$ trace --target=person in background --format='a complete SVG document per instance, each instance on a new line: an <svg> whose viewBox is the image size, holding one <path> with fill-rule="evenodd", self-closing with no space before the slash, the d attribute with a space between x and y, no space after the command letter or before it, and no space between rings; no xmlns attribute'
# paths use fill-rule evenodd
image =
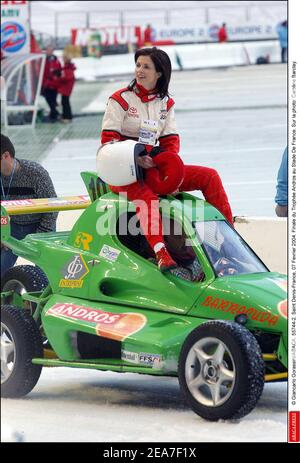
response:
<svg viewBox="0 0 300 463"><path fill-rule="evenodd" d="M59 114L57 110L57 93L58 83L61 73L61 65L57 57L53 53L54 49L51 45L46 48L46 58L43 78L42 83L41 94L46 100L49 106L50 110L49 118L50 122L56 122Z"/></svg>
<svg viewBox="0 0 300 463"><path fill-rule="evenodd" d="M226 23L223 23L221 27L219 28L218 35L218 41L221 42L219 43L228 41L228 36L226 27Z"/></svg>
<svg viewBox="0 0 300 463"><path fill-rule="evenodd" d="M163 229L159 209L159 194L175 194L181 191L188 191L201 190L206 200L219 209L231 224L233 223L232 212L221 180L216 170L207 167L192 165L184 165L179 155L180 147L180 138L177 130L174 109L174 100L169 96L168 89L172 71L170 57L162 50L154 47L139 49L135 54L135 77L127 87L117 91L109 98L102 124L101 141L102 145L113 141L116 142L131 139L137 140L144 145L148 154L138 159L138 163L145 173L145 181L143 185L137 182L124 186L115 186L112 182L108 182L112 191L121 195L126 195L128 199L137 205L137 214L146 239L155 253L159 268L163 272L169 271L177 265L167 251L163 236ZM158 233L151 233L152 228ZM141 200L146 207L141 206ZM114 168L112 164L112 173Z"/></svg>
<svg viewBox="0 0 300 463"><path fill-rule="evenodd" d="M284 152L282 156L281 164L278 172L277 179L277 187L276 185L277 192L275 198L276 206L275 211L278 217L288 217L288 152L286 147Z"/></svg>
<svg viewBox="0 0 300 463"><path fill-rule="evenodd" d="M277 25L277 28L276 28L280 44L281 50L281 60L282 64L287 62L287 57L288 37L288 24L287 20L285 20Z"/></svg>
<svg viewBox="0 0 300 463"><path fill-rule="evenodd" d="M63 54L63 65L61 71L61 76L58 83L58 93L61 94L62 112L62 122L67 123L71 122L73 117L72 111L70 103L70 96L72 92L74 85L75 81L75 77L74 72L76 69L75 65L71 61L71 57L67 54Z"/></svg>
<svg viewBox="0 0 300 463"><path fill-rule="evenodd" d="M152 44L152 28L150 24L148 24L144 32L144 46L146 47L150 47Z"/></svg>
<svg viewBox="0 0 300 463"><path fill-rule="evenodd" d="M47 171L41 165L36 162L15 158L15 149L10 139L1 133L1 201L40 198L48 198L57 197L52 181ZM57 213L44 213L42 214L29 214L15 215L11 217L11 235L15 238L21 240L28 234L40 232L48 232L55 231L56 227ZM1 244L1 277L10 268L14 266L17 258L12 252Z"/></svg>

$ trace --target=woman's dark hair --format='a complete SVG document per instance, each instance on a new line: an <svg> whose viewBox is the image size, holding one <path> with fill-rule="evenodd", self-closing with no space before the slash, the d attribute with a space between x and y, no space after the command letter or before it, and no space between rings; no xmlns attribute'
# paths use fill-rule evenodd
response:
<svg viewBox="0 0 300 463"><path fill-rule="evenodd" d="M165 96L169 96L168 89L172 71L171 62L169 57L167 53L162 50L155 47L150 48L143 48L136 51L134 58L136 63L140 56L149 56L153 62L155 67L156 72L162 73L157 82L156 88L160 98L164 98ZM129 88L133 88L136 83L136 78L130 83Z"/></svg>
<svg viewBox="0 0 300 463"><path fill-rule="evenodd" d="M15 149L10 139L6 136L2 134L1 135L1 157L4 152L9 152L11 157L14 158L15 156Z"/></svg>

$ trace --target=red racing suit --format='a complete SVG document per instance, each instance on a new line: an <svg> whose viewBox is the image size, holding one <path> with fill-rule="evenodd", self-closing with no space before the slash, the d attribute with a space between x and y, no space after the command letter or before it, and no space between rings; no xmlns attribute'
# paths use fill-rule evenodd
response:
<svg viewBox="0 0 300 463"><path fill-rule="evenodd" d="M220 178L217 172L213 169L205 167L184 165L178 155L180 148L180 140L177 130L174 112L174 100L167 96L161 99L157 94L149 92L136 83L133 88L129 87L117 91L109 98L102 125L101 144L114 140L121 141L128 139L138 140L142 120L153 120L157 122L156 142L163 151L152 159L158 168L145 169L145 182L142 186L139 182L127 186L117 187L110 185L111 190L116 193L125 194L135 204L141 227L151 247L160 242L164 242L162 225L159 210L159 202L157 194L172 194L176 188L180 191L188 191L201 190L206 200L215 207L232 223L232 212ZM169 186L167 175L169 169L171 181ZM178 188L174 187L174 175L176 179ZM146 204L147 208L143 208L141 200ZM149 150L154 147L145 145Z"/></svg>

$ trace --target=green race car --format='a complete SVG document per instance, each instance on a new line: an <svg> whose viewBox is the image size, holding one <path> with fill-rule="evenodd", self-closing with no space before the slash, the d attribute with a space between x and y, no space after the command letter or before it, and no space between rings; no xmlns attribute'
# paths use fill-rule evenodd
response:
<svg viewBox="0 0 300 463"><path fill-rule="evenodd" d="M219 212L205 201L186 193L160 198L160 207L169 251L178 264L178 268L164 274L160 272L139 226L134 204L112 193L94 173L84 172L83 176L91 201L74 225L71 231L29 235L20 242L10 235L10 219L5 206L1 208L1 241L18 255L36 264L16 266L6 272L1 284L1 397L19 397L29 393L37 383L43 366L61 366L178 377L181 390L192 409L203 418L210 420L242 418L253 409L261 396L265 381L278 381L287 379L287 276L271 272ZM49 210L63 210L62 201L54 200Z"/></svg>

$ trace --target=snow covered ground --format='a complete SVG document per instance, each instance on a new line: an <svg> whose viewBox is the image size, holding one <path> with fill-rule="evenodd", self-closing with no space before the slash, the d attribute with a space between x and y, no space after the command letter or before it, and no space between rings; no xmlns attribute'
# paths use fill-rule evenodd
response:
<svg viewBox="0 0 300 463"><path fill-rule="evenodd" d="M116 373L62 368L44 368L40 379L34 390L24 399L1 399L2 441L13 430L26 442L196 442L279 442L287 440L287 383L266 384L263 394L254 411L238 422L222 422L212 423L204 420L195 414L185 403L180 391L177 379L171 378L146 376L130 373Z"/></svg>

